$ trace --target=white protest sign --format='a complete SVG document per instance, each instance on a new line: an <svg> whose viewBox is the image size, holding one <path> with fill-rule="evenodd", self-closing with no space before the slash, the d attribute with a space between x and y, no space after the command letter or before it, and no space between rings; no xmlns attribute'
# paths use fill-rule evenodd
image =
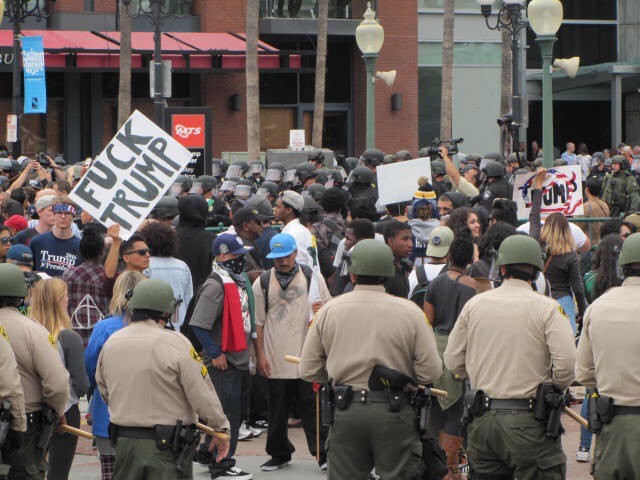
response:
<svg viewBox="0 0 640 480"><path fill-rule="evenodd" d="M407 161L378 166L376 170L377 174L377 182L379 197L378 204L385 205L411 200L414 193L419 189L418 178L422 176L427 177L431 184L431 174L430 159L426 157Z"/></svg>
<svg viewBox="0 0 640 480"><path fill-rule="evenodd" d="M96 220L106 226L116 223L121 225L120 234L125 241L134 233L158 201L191 159L191 152L181 145L168 134L141 113L136 110L106 147L69 196Z"/></svg>
<svg viewBox="0 0 640 480"><path fill-rule="evenodd" d="M580 166L576 165L555 167L547 170L547 177L543 186L541 216L545 217L553 213L562 213L568 216L583 215L583 200L582 183ZM518 208L518 218L528 218L531 208L531 192L534 186L535 173L529 173L516 176L513 192L513 199Z"/></svg>
<svg viewBox="0 0 640 480"><path fill-rule="evenodd" d="M303 151L305 147L305 130L301 129L297 129L295 130L290 130L289 133L290 140L289 141L290 147L292 151Z"/></svg>

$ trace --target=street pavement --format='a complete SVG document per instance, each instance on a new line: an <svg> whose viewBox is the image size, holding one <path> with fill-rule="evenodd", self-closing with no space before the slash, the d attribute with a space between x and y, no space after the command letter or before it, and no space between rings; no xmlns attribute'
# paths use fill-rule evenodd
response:
<svg viewBox="0 0 640 480"><path fill-rule="evenodd" d="M286 480L290 479L305 480L318 480L326 477L325 473L320 471L317 463L308 452L302 428L291 428L289 432L290 439L296 448L296 452L290 465L280 470L273 472L262 472L258 467L268 459L265 453L266 433L249 441L239 442L236 458L238 462L237 466L244 470L253 473L254 480ZM592 478L589 473L589 464L579 463L575 461L575 454L578 446L580 433L578 424L564 414L563 424L567 432L562 438L563 447L567 456L567 480L586 480ZM79 439L77 451L69 480L100 480L100 466L97 452L91 448L91 441L83 439ZM194 479L205 480L210 478L205 466L194 464ZM579 413L581 405L576 405L572 408ZM81 427L85 430L91 429L84 423Z"/></svg>

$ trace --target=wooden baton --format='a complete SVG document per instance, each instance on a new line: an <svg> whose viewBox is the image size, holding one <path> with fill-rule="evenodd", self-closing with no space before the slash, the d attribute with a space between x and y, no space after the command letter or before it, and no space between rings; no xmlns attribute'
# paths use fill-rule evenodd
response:
<svg viewBox="0 0 640 480"><path fill-rule="evenodd" d="M438 389L423 387L425 386L420 386L417 388L428 390L429 393L435 396L442 397L446 397L449 395L446 391ZM300 357L298 357L290 355L285 355L285 361L298 364L300 363Z"/></svg>
<svg viewBox="0 0 640 480"><path fill-rule="evenodd" d="M588 428L588 421L583 417L568 407L564 407L564 412L570 417L577 422L582 426L586 428Z"/></svg>
<svg viewBox="0 0 640 480"><path fill-rule="evenodd" d="M199 422L196 425L198 429L202 430L204 432L209 435L225 440L229 440L229 435L225 433L216 431L212 428L206 425Z"/></svg>
<svg viewBox="0 0 640 480"><path fill-rule="evenodd" d="M85 431L65 424L60 424L62 425L59 425L61 429L68 433L81 437L82 437L93 441L94 437L91 433Z"/></svg>

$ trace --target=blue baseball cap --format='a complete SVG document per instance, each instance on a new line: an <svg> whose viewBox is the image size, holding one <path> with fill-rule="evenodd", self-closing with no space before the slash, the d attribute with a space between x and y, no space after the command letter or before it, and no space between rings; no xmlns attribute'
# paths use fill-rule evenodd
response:
<svg viewBox="0 0 640 480"><path fill-rule="evenodd" d="M31 249L21 244L15 244L10 247L7 253L6 258L8 263L12 263L16 265L21 265L26 266L33 267L33 255Z"/></svg>
<svg viewBox="0 0 640 480"><path fill-rule="evenodd" d="M245 247L241 239L237 235L225 233L217 236L212 245L212 252L214 256L225 254L242 255L248 253L253 247Z"/></svg>
<svg viewBox="0 0 640 480"><path fill-rule="evenodd" d="M285 257L290 255L297 250L297 246L294 237L289 234L284 233L280 233L272 237L269 244L271 250L267 257L267 258L272 259Z"/></svg>

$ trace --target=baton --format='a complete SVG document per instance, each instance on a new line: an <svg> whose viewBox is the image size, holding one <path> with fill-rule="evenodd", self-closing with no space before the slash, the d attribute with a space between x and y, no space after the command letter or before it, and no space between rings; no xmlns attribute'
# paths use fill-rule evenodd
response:
<svg viewBox="0 0 640 480"><path fill-rule="evenodd" d="M447 397L448 393L444 390L430 388L423 386L416 387L421 390L425 390L429 394L440 397ZM285 355L285 361L298 364L300 363L300 357L293 356L289 355Z"/></svg>
<svg viewBox="0 0 640 480"><path fill-rule="evenodd" d="M229 435L225 433L216 431L212 428L206 425L199 422L195 424L199 430L201 430L207 434L221 439L224 440L229 440Z"/></svg>
<svg viewBox="0 0 640 480"><path fill-rule="evenodd" d="M94 436L90 433L80 429L64 424L58 426L66 432L71 434L91 440L93 440Z"/></svg>
<svg viewBox="0 0 640 480"><path fill-rule="evenodd" d="M564 407L564 412L570 417L582 426L586 428L588 428L588 421L583 417L568 407Z"/></svg>

